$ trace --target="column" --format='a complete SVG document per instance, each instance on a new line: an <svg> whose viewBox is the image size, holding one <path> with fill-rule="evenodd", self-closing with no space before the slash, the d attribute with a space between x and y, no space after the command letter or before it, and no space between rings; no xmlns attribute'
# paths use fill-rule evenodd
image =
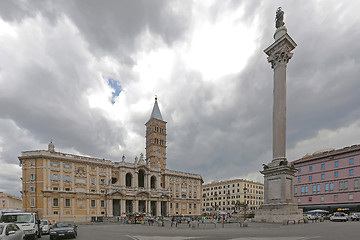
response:
<svg viewBox="0 0 360 240"><path fill-rule="evenodd" d="M291 56L289 52L286 48L282 48L284 49L280 49L281 53L274 53L279 55L272 58L276 59L276 64L272 64L274 71L274 78L273 101L273 159L286 159L286 65Z"/></svg>
<svg viewBox="0 0 360 240"><path fill-rule="evenodd" d="M134 182L133 187L138 188L138 171L136 170L134 171L133 180L133 184Z"/></svg>
<svg viewBox="0 0 360 240"><path fill-rule="evenodd" d="M149 199L150 200L146 200L146 213L150 215L151 211L151 200Z"/></svg>
<svg viewBox="0 0 360 240"><path fill-rule="evenodd" d="M139 201L138 203L139 200L138 199L134 199L133 202L134 209L133 210L134 214L135 212L139 212L138 206L139 208Z"/></svg>
<svg viewBox="0 0 360 240"><path fill-rule="evenodd" d="M157 215L160 216L161 216L161 200L156 202L156 209L157 207L156 211L157 209Z"/></svg>
<svg viewBox="0 0 360 240"><path fill-rule="evenodd" d="M120 185L121 187L125 187L125 170L122 168L120 168L119 171L119 179Z"/></svg>
<svg viewBox="0 0 360 240"><path fill-rule="evenodd" d="M113 203L112 199L107 199L106 202L106 206L107 216L112 217L113 215L113 206L112 202ZM121 216L121 212L120 210L120 214Z"/></svg>
<svg viewBox="0 0 360 240"><path fill-rule="evenodd" d="M120 215L123 215L126 211L126 200L125 199L121 199L120 202Z"/></svg>

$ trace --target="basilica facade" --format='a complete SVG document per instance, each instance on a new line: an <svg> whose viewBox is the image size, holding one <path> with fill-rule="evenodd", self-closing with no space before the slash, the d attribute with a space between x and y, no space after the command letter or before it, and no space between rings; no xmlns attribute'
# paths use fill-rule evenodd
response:
<svg viewBox="0 0 360 240"><path fill-rule="evenodd" d="M101 218L114 218L134 214L146 216L201 215L201 186L203 182L202 177L197 174L175 171L166 168L167 157L166 152L166 138L167 134L166 123L163 119L156 99L150 118L146 124L146 155L141 154L130 161L124 156L118 161L114 161L64 153L56 152L54 144L50 142L47 150L24 151L19 158L22 169L22 187L23 207L24 211L37 211L41 218L58 221L68 220L78 222L90 221Z"/></svg>

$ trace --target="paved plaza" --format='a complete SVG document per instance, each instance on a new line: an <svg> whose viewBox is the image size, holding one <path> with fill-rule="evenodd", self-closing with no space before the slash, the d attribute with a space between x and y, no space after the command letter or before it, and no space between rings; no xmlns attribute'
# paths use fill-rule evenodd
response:
<svg viewBox="0 0 360 240"><path fill-rule="evenodd" d="M163 227L156 225L152 226L136 224L138 225L108 223L90 224L79 224L77 240L166 240L201 239L218 240L222 239L243 240L301 240L314 239L318 240L323 239L329 240L334 239L345 239L343 240L359 239L360 233L360 222L334 222L326 221L324 222L318 222L314 223L289 225L261 223L249 223L248 227L243 228L236 224L228 224L223 227L218 224L216 228L212 225L201 226L195 229L189 227L185 223L176 228L167 224ZM41 240L48 240L50 236L43 236Z"/></svg>

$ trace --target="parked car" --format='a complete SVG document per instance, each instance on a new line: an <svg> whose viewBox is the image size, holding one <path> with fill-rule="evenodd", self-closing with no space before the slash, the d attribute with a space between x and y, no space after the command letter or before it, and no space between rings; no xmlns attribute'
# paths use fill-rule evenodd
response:
<svg viewBox="0 0 360 240"><path fill-rule="evenodd" d="M23 240L25 239L25 235L24 233L16 224L12 223L0 223L0 239L3 240Z"/></svg>
<svg viewBox="0 0 360 240"><path fill-rule="evenodd" d="M50 231L50 240L52 240L64 238L76 238L77 234L77 227L74 222L57 222Z"/></svg>
<svg viewBox="0 0 360 240"><path fill-rule="evenodd" d="M360 219L360 212L354 212L356 213L352 213L350 217L351 220L354 221L359 221Z"/></svg>
<svg viewBox="0 0 360 240"><path fill-rule="evenodd" d="M348 218L347 214L346 214L342 212L336 212L330 217L330 221L341 221L345 222L348 220L347 216Z"/></svg>
<svg viewBox="0 0 360 240"><path fill-rule="evenodd" d="M52 226L51 222L47 220L41 220L41 226L42 234L50 234L50 229L51 231Z"/></svg>
<svg viewBox="0 0 360 240"><path fill-rule="evenodd" d="M0 222L9 223L15 223L25 234L26 239L31 239L41 238L41 223L39 219L38 220L38 216L37 212L30 212L16 211L14 212L8 212L2 213L1 220Z"/></svg>

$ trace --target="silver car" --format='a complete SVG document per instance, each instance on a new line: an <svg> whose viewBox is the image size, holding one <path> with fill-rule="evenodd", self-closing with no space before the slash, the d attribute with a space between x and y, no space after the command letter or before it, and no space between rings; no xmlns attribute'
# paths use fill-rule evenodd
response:
<svg viewBox="0 0 360 240"><path fill-rule="evenodd" d="M50 229L51 231L52 226L50 222L51 221L45 220L41 220L41 224L42 234L50 234Z"/></svg>
<svg viewBox="0 0 360 240"><path fill-rule="evenodd" d="M24 232L15 224L13 223L0 223L0 240L24 240L25 238Z"/></svg>

